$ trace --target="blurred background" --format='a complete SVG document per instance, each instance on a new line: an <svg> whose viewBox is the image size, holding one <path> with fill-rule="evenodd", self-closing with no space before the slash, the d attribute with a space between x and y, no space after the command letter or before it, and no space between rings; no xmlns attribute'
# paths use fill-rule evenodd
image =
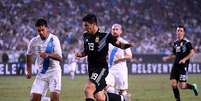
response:
<svg viewBox="0 0 201 101"><path fill-rule="evenodd" d="M136 47L132 48L132 51L134 55L134 59L130 62L145 63L151 63L155 62L157 63L161 63L161 56L171 54L172 50L171 46L173 42L176 38L176 33L175 35L177 25L182 24L186 27L186 36L192 43L196 51L196 54L192 60L192 62L201 63L201 54L200 56L201 48L201 1L199 0L92 0L44 0L1 0L0 3L0 63L17 63L22 62L16 66L23 66L23 62L25 62L25 57L28 43L30 39L37 35L35 27L35 21L39 18L45 18L48 22L49 27L51 32L58 36L61 42L62 47L63 51L63 55L65 59L64 63L68 63L68 55L70 51L79 50L82 45L82 36L83 32L82 23L82 17L89 13L95 13L98 18L98 22L101 30L106 32L110 32L112 24L118 23L123 25L124 33L123 37L127 40L136 44Z"/></svg>
<svg viewBox="0 0 201 101"><path fill-rule="evenodd" d="M157 74L169 74L172 67L172 62L164 62L160 59L166 55L171 54L173 41L176 39L176 28L180 23L186 27L186 37L191 41L196 52L189 66L189 72L193 74L189 77L191 81L201 86L200 73L201 75L201 0L0 0L0 91L0 101L28 101L30 89L33 80L25 80L25 78L21 76L14 76L17 75L24 75L25 61L27 46L31 38L37 35L35 27L35 21L39 18L43 18L47 20L51 32L59 37L62 46L63 56L65 60L61 63L64 75L68 75L70 66L68 64L72 62L73 51L81 50L82 44L82 36L83 32L82 23L82 17L89 13L93 13L97 15L98 19L98 23L101 31L110 32L112 24L117 23L122 24L124 31L123 37L130 42L137 44L132 50L134 56L132 60L128 61L129 73L129 91L132 95L132 99L139 101L167 101L174 100L171 89L169 85L169 75L154 75ZM82 91L83 86L86 79L87 67L85 59L78 61L74 61L77 63L76 74L82 75L77 77L72 82L64 77L63 79L61 99L63 101L80 101L84 99ZM201 96L195 97L189 92L185 92L181 94L184 100L182 101L200 101ZM33 66L33 74L37 74L37 68ZM145 75L132 75L134 74L147 74ZM70 92L76 92L74 93L68 93Z"/></svg>

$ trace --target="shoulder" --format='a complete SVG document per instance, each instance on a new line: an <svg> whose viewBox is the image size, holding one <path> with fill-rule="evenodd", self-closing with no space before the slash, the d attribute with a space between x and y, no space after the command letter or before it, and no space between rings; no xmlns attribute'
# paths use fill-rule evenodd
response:
<svg viewBox="0 0 201 101"><path fill-rule="evenodd" d="M51 33L50 32L50 37L54 38L58 38L57 39L59 38L55 35Z"/></svg>
<svg viewBox="0 0 201 101"><path fill-rule="evenodd" d="M184 42L189 43L191 43L190 40L189 40L186 38L184 38Z"/></svg>
<svg viewBox="0 0 201 101"><path fill-rule="evenodd" d="M84 38L88 36L89 35L87 31L86 30L83 34L83 36Z"/></svg>
<svg viewBox="0 0 201 101"><path fill-rule="evenodd" d="M55 35L50 33L50 38L53 38L53 40L59 41L59 38Z"/></svg>
<svg viewBox="0 0 201 101"><path fill-rule="evenodd" d="M33 37L30 41L30 43L35 43L39 41L40 40L41 40L39 35L35 37Z"/></svg>

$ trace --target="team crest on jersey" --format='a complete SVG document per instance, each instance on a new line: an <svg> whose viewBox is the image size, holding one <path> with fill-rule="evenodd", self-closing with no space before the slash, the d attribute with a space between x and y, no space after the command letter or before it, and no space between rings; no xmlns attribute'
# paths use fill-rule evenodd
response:
<svg viewBox="0 0 201 101"><path fill-rule="evenodd" d="M98 43L99 41L99 37L96 37L95 42Z"/></svg>
<svg viewBox="0 0 201 101"><path fill-rule="evenodd" d="M176 47L176 52L181 52L181 47L179 46Z"/></svg>
<svg viewBox="0 0 201 101"><path fill-rule="evenodd" d="M87 42L88 42L88 39L84 40Z"/></svg>

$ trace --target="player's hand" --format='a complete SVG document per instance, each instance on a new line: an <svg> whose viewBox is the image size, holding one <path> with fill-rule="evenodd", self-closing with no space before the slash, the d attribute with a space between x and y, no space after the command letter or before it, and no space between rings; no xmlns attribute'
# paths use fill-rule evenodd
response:
<svg viewBox="0 0 201 101"><path fill-rule="evenodd" d="M118 53L117 52L115 56L116 60L117 60L121 59L121 55Z"/></svg>
<svg viewBox="0 0 201 101"><path fill-rule="evenodd" d="M163 57L162 60L162 61L167 62L169 58L166 56L167 57Z"/></svg>
<svg viewBox="0 0 201 101"><path fill-rule="evenodd" d="M47 58L48 57L48 53L43 52L39 52L39 56L42 58Z"/></svg>
<svg viewBox="0 0 201 101"><path fill-rule="evenodd" d="M77 59L80 59L82 56L83 55L79 52L78 51L75 55L76 60Z"/></svg>
<svg viewBox="0 0 201 101"><path fill-rule="evenodd" d="M26 78L29 79L30 79L32 74L30 73L32 72L25 71Z"/></svg>
<svg viewBox="0 0 201 101"><path fill-rule="evenodd" d="M183 59L179 61L179 64L185 64L186 60L184 59Z"/></svg>

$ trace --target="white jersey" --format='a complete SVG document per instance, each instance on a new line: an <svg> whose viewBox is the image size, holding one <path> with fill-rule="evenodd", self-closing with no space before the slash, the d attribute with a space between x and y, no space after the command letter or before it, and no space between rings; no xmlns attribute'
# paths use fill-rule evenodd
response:
<svg viewBox="0 0 201 101"><path fill-rule="evenodd" d="M36 59L35 64L39 69L40 74L42 72L49 72L55 70L61 70L60 64L59 61L49 58L49 60L41 58L38 53L38 52L43 51L43 52L52 53L52 52L57 54L61 56L62 58L62 53L59 39L58 38L58 37L50 33L47 39L46 40L42 40L39 35L31 39L31 40L28 46L27 54L30 55L36 55Z"/></svg>
<svg viewBox="0 0 201 101"><path fill-rule="evenodd" d="M69 52L67 56L68 62L70 64L76 62L75 54L73 52Z"/></svg>
<svg viewBox="0 0 201 101"><path fill-rule="evenodd" d="M108 53L109 55L108 59L109 67L109 73L107 77L106 76L106 81L107 85L114 86L112 87L116 86L114 87L119 90L122 89L128 89L128 70L127 66L126 61L118 62L119 63L115 63L113 62L117 60L117 56L119 58L125 58L125 53L131 55L132 57L132 53L130 48L129 48L125 50L121 49L116 47L111 44L109 44L109 49ZM127 41L121 38L118 38L119 41L123 43L128 43Z"/></svg>
<svg viewBox="0 0 201 101"><path fill-rule="evenodd" d="M75 56L76 55L72 52L69 52L67 57L68 61L68 68L69 72L75 72L76 71L77 63Z"/></svg>
<svg viewBox="0 0 201 101"><path fill-rule="evenodd" d="M113 62L117 60L117 55L121 57L122 58L126 57L125 56L125 52L126 53L132 56L132 53L130 48L129 48L125 50L121 49L116 47L111 44L109 44L109 49L108 54L109 58L108 56L108 61L109 65L108 63L110 69L118 69L118 67L127 68L126 61L115 63ZM119 36L118 40L123 43L129 43L127 41L120 37Z"/></svg>

